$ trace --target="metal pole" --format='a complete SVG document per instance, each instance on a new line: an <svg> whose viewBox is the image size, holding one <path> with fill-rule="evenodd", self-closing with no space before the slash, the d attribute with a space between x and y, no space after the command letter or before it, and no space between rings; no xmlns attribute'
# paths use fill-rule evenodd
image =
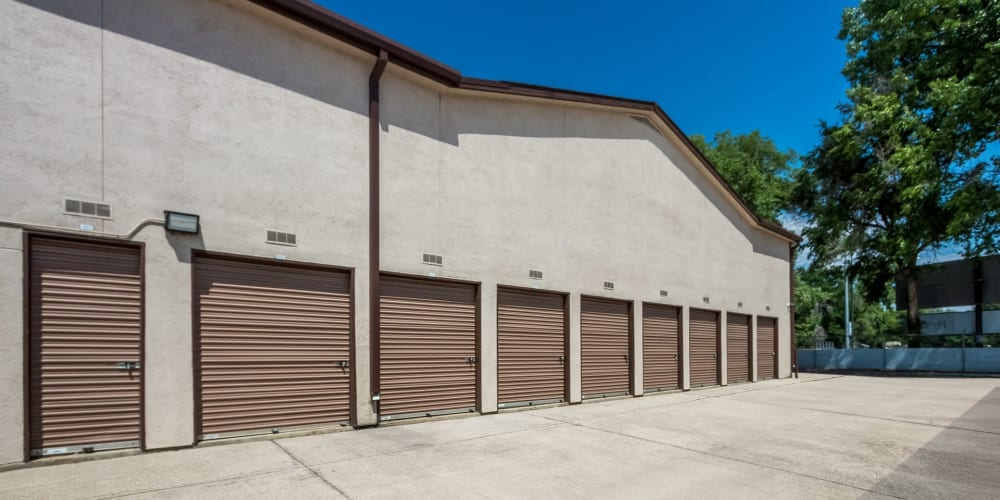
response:
<svg viewBox="0 0 1000 500"><path fill-rule="evenodd" d="M850 316L850 280L846 265L845 263L845 348L850 349L852 344L851 342L852 332Z"/></svg>

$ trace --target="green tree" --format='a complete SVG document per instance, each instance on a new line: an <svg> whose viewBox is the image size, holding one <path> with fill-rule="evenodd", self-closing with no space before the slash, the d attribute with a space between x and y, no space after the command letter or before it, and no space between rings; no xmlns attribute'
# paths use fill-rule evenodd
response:
<svg viewBox="0 0 1000 500"><path fill-rule="evenodd" d="M898 273L904 276L908 292L907 331L920 333L917 260L921 252L947 244L962 244L969 256L997 250L1000 229L1000 158L983 158L986 148L1000 137L1000 2L981 0L863 0L859 7L845 10L840 38L846 41L849 60L843 72L851 84L847 103L841 106L842 123L821 123L821 143L804 159L804 167L797 172L794 202L808 221L804 231L816 266L828 266L847 259L852 274L858 277L866 297L873 302L885 293L886 284Z"/></svg>
<svg viewBox="0 0 1000 500"><path fill-rule="evenodd" d="M798 268L795 272L795 323L796 337L795 342L798 347L814 347L818 335L825 333L828 340L841 345L844 337L842 276L838 276L832 270L815 268L816 269Z"/></svg>
<svg viewBox="0 0 1000 500"><path fill-rule="evenodd" d="M792 163L798 158L792 150L784 151L780 150L771 139L764 136L758 131L743 135L736 135L728 131L717 132L710 143L703 135L691 135L692 141L740 196L746 201L752 210L762 217L776 221L781 213L788 205L792 181L791 177Z"/></svg>
<svg viewBox="0 0 1000 500"><path fill-rule="evenodd" d="M795 302L796 306L796 346L801 347L813 347L818 333L824 332L828 340L843 348L845 341L844 277L842 269L830 268L801 268L796 270ZM851 293L851 314L854 345L882 346L887 340L905 340L899 313L891 309L893 290L887 285L878 299L873 301L868 300L855 285Z"/></svg>

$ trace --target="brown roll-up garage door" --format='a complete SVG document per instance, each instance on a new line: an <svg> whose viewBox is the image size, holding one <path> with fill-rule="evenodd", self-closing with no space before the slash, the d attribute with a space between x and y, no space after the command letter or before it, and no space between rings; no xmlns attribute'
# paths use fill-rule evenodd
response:
<svg viewBox="0 0 1000 500"><path fill-rule="evenodd" d="M265 263L198 255L194 259L195 353L198 402L196 410L199 438L204 439L285 429L328 425L349 420L351 303L349 273L325 268Z"/></svg>
<svg viewBox="0 0 1000 500"><path fill-rule="evenodd" d="M776 335L776 319L772 318L758 317L757 326L757 372L758 380L763 380L772 379L777 377Z"/></svg>
<svg viewBox="0 0 1000 500"><path fill-rule="evenodd" d="M381 386L380 415L381 420L474 410L476 403L477 306L475 285L395 277L382 277L380 304L380 382Z"/></svg>
<svg viewBox="0 0 1000 500"><path fill-rule="evenodd" d="M727 383L737 383L749 381L751 377L750 368L750 316L740 314L728 313L727 318Z"/></svg>
<svg viewBox="0 0 1000 500"><path fill-rule="evenodd" d="M630 306L628 302L590 298L581 298L582 386L583 397L596 397L629 393L630 385Z"/></svg>
<svg viewBox="0 0 1000 500"><path fill-rule="evenodd" d="M718 358L719 346L719 313L705 310L691 309L689 322L690 346L690 381L691 387L714 385L719 384L720 367Z"/></svg>
<svg viewBox="0 0 1000 500"><path fill-rule="evenodd" d="M138 246L123 246L32 237L30 241L29 286L30 326L29 331L30 408L29 429L31 456L38 456L85 451L139 446L141 431L141 382L142 304L141 251Z"/></svg>
<svg viewBox="0 0 1000 500"><path fill-rule="evenodd" d="M680 344L681 340L680 329L680 309L676 307L653 304L643 304L643 311L642 348L643 352L643 384L646 391L667 390L680 388L680 359L681 355Z"/></svg>
<svg viewBox="0 0 1000 500"><path fill-rule="evenodd" d="M515 290L501 288L498 292L498 401L501 408L527 402L533 403L562 401L565 396L565 297L557 294Z"/></svg>

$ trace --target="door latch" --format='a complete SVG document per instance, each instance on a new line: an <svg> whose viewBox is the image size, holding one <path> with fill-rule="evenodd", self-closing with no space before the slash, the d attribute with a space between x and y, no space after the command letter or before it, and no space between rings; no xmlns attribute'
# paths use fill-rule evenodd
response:
<svg viewBox="0 0 1000 500"><path fill-rule="evenodd" d="M340 368L345 368L349 367L349 361L340 360L342 361L336 361L336 366Z"/></svg>
<svg viewBox="0 0 1000 500"><path fill-rule="evenodd" d="M674 360L678 360L678 355L676 354L674 354L673 357Z"/></svg>
<svg viewBox="0 0 1000 500"><path fill-rule="evenodd" d="M474 357L468 357L467 356L466 361L471 364L475 364L476 362L476 357L472 356Z"/></svg>
<svg viewBox="0 0 1000 500"><path fill-rule="evenodd" d="M558 358L560 363L563 363L565 361L565 357L562 355L561 354Z"/></svg>
<svg viewBox="0 0 1000 500"><path fill-rule="evenodd" d="M140 362L120 362L116 364L117 368L121 370L127 370L131 371L131 370L140 368Z"/></svg>

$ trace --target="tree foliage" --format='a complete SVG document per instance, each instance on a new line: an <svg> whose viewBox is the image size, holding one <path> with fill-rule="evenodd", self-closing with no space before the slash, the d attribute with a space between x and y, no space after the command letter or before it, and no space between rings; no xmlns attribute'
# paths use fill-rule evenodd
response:
<svg viewBox="0 0 1000 500"><path fill-rule="evenodd" d="M1000 232L1000 158L983 158L986 148L1000 137L1000 2L981 0L863 0L859 7L845 10L840 38L846 40L849 60L843 72L850 82L840 124L821 123L821 142L804 160L804 167L797 172L794 202L808 221L804 233L809 243L814 265L824 267L849 257L851 272L858 277L868 300L878 300L895 273L906 275L910 294L907 321L910 331L920 331L916 287L918 257L922 252L947 244L961 244L970 255L996 251Z"/></svg>
<svg viewBox="0 0 1000 500"><path fill-rule="evenodd" d="M797 269L795 294L796 312L796 346L801 347L813 347L818 336L824 335L838 347L843 347L845 342L845 314L844 291L845 282L842 269ZM886 286L878 300L867 300L856 286L851 289L851 311L854 345L882 346L885 341L905 340L899 313L891 309L893 295L891 287Z"/></svg>
<svg viewBox="0 0 1000 500"><path fill-rule="evenodd" d="M791 175L792 163L798 158L792 150L784 151L780 150L771 139L764 136L758 131L743 135L737 135L727 130L715 134L711 142L701 135L691 135L691 140L718 170L723 177L748 204L753 211L762 217L776 221L781 212L787 208L791 189Z"/></svg>

